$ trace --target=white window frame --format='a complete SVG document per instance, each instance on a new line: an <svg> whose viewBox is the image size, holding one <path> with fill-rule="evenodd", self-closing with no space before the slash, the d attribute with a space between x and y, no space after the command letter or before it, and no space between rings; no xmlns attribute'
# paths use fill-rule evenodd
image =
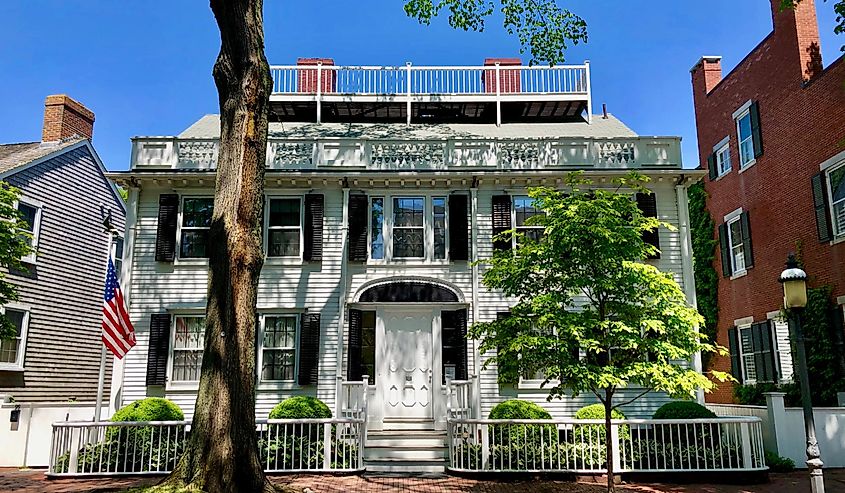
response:
<svg viewBox="0 0 845 493"><path fill-rule="evenodd" d="M730 148L730 136L726 137L718 144L713 149L716 161L717 178L725 175L732 171L732 166Z"/></svg>
<svg viewBox="0 0 845 493"><path fill-rule="evenodd" d="M516 219L516 201L519 199L528 199L533 201L535 205L534 206L536 209L536 200L523 193L524 194L515 194L511 196L511 224L513 229L517 232L528 230L544 230L544 226L517 226ZM517 240L516 236L511 238L512 245L511 245L514 250L517 248ZM539 214L545 214L541 210Z"/></svg>
<svg viewBox="0 0 845 493"><path fill-rule="evenodd" d="M174 381L173 375L176 351L197 351L196 349L192 350L184 349L175 350L175 341L177 318L206 318L205 312L198 310L193 310L189 311L182 311L171 313L171 318L167 367L167 374L166 389L194 389L198 388L199 380L182 380ZM204 351L204 340L203 347L199 351Z"/></svg>
<svg viewBox="0 0 845 493"><path fill-rule="evenodd" d="M119 281L121 280L122 274L125 251L126 246L124 237L118 234L112 236L109 253L112 258L115 265L115 270ZM122 242L123 247L123 251L119 257L117 254L117 247L119 242Z"/></svg>
<svg viewBox="0 0 845 493"><path fill-rule="evenodd" d="M841 169L845 168L845 159L841 162L833 165L825 169L825 180L827 189L828 205L832 228L835 240L840 240L845 239L845 224L840 225L837 221L836 206L837 204L842 203L842 207L845 208L845 198L834 203L833 190L834 192L833 185L830 178L832 173Z"/></svg>
<svg viewBox="0 0 845 493"><path fill-rule="evenodd" d="M756 384L757 380L756 378L757 372L755 354L753 351L753 334L751 333L753 324L744 324L737 327L738 348L740 365L743 381L746 384ZM743 348L743 332L746 330L750 338L752 349L750 353L745 352ZM746 357L750 357L754 368L755 378L750 378L747 376L748 368L746 361Z"/></svg>
<svg viewBox="0 0 845 493"><path fill-rule="evenodd" d="M727 240L731 265L731 279L743 276L747 274L747 266L744 265L744 257L745 247L744 243L740 243L740 245L734 245L731 233L731 226L735 223L741 222L742 209L737 209L724 217L726 228ZM738 269L736 263L736 258L734 254L734 249L738 246L743 246L743 269Z"/></svg>
<svg viewBox="0 0 845 493"><path fill-rule="evenodd" d="M750 115L750 111L753 101L749 100L733 113L732 117L733 117L735 124L737 136L737 142L739 170L743 171L756 163L756 158L754 155L753 134L754 136L753 127L750 131L750 135L746 139L742 139L740 127L740 123L745 117L749 117L749 127L751 127ZM748 161L744 161L742 147L745 142L750 143L751 149L751 157Z"/></svg>
<svg viewBox="0 0 845 493"><path fill-rule="evenodd" d="M287 312L271 311L260 314L260 321L258 355L256 368L259 384L263 387L275 387L286 388L295 387L298 381L300 358L299 346L301 333L301 312ZM294 345L292 348L286 347L276 347L267 349L283 350L290 349L294 350L294 367L293 378L290 380L267 380L263 379L263 371L264 339L267 318L283 318L293 318L295 323L295 330Z"/></svg>
<svg viewBox="0 0 845 493"><path fill-rule="evenodd" d="M36 211L34 223L32 226L32 251L27 255L21 258L21 262L26 264L37 265L37 253L40 237L40 230L42 219L44 205L38 201L24 197L21 197L13 204L16 211L21 203L35 209Z"/></svg>
<svg viewBox="0 0 845 493"><path fill-rule="evenodd" d="M26 345L31 314L31 307L15 303L9 303L4 306L0 307L0 313L5 314L7 309L23 312L24 314L21 331L16 356L16 361L13 363L0 363L0 371L23 371L25 362Z"/></svg>
<svg viewBox="0 0 845 493"><path fill-rule="evenodd" d="M269 263L302 263L304 256L304 207L304 196L300 194L281 193L266 196L264 207L263 237L265 257L265 261ZM299 200L299 226L296 228L289 226L281 227L279 226L271 228L269 224L270 210L270 206L271 200ZM299 230L299 253L295 256L269 256L269 238L271 230Z"/></svg>
<svg viewBox="0 0 845 493"><path fill-rule="evenodd" d="M210 227L183 227L184 211L185 200L196 199L213 199L213 196L205 195L182 195L180 198L178 218L177 237L176 246L177 252L176 257L179 261L188 263L199 262L199 263L208 262L208 257L183 257L181 248L182 246L182 236L183 230L191 231L210 230Z"/></svg>
<svg viewBox="0 0 845 493"><path fill-rule="evenodd" d="M402 265L413 264L440 265L449 263L450 254L449 221L450 217L449 202L449 193L445 191L436 192L396 193L374 191L368 195L367 219L368 223L367 252L367 264L397 264ZM394 257L393 252L393 231L394 227L393 200L403 198L424 198L423 214L424 252L424 257ZM372 201L379 198L383 199L383 225L384 259L372 259ZM434 259L434 219L433 198L443 198L445 203L445 254L443 259Z"/></svg>

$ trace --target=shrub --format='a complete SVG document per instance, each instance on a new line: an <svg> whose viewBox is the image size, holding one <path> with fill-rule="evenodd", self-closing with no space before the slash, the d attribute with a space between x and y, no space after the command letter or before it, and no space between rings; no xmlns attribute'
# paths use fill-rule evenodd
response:
<svg viewBox="0 0 845 493"><path fill-rule="evenodd" d="M309 396L296 396L284 400L275 406L269 414L269 419L325 419L333 417L331 411L326 404L319 399Z"/></svg>
<svg viewBox="0 0 845 493"><path fill-rule="evenodd" d="M705 407L695 402L689 401L675 401L664 404L653 414L653 419L666 420L680 420L701 419L716 418L716 414Z"/></svg>
<svg viewBox="0 0 845 493"><path fill-rule="evenodd" d="M516 425L497 425L490 428L490 442L507 450L515 456L524 456L538 450L541 444L556 440L557 431L554 425ZM552 419L551 415L539 405L531 402L519 400L509 400L499 404L492 409L489 415L489 419L519 420L541 420Z"/></svg>
<svg viewBox="0 0 845 493"><path fill-rule="evenodd" d="M162 398L154 397L151 397L136 401L125 406L116 412L111 419L112 422L160 421L180 421L184 420L184 415L182 411L176 404L169 400Z"/></svg>
<svg viewBox="0 0 845 493"><path fill-rule="evenodd" d="M573 430L573 441L580 458L589 464L602 466L605 462L605 446L606 430L604 424L590 424L588 425L574 425ZM593 404L580 408L574 416L576 420L605 420L605 409L603 404ZM619 440L626 440L630 438L630 429L628 425L619 426ZM612 419L618 420L625 419L624 413L614 408L611 413Z"/></svg>
<svg viewBox="0 0 845 493"><path fill-rule="evenodd" d="M489 419L552 419L551 415L542 407L532 402L515 399L500 403L495 406L489 414Z"/></svg>
<svg viewBox="0 0 845 493"><path fill-rule="evenodd" d="M786 407L801 407L801 398L800 389L798 385L794 383L784 383L780 384L770 383L760 383L756 384L734 385L734 399L738 404L764 406L766 405L765 393L770 392L783 392L787 394L784 398ZM814 401L814 405L817 405Z"/></svg>
<svg viewBox="0 0 845 493"><path fill-rule="evenodd" d="M772 472L792 472L795 468L795 464L793 460L789 458L782 457L773 452L765 451L765 462L766 464Z"/></svg>

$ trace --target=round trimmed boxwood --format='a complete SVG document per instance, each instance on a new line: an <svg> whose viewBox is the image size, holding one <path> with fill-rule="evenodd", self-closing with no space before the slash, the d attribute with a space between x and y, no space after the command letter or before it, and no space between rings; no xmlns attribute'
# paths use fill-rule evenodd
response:
<svg viewBox="0 0 845 493"><path fill-rule="evenodd" d="M154 448L159 451L145 464L138 464L138 471L145 471L159 467L164 467L165 458L178 457L181 453L184 441L177 440L178 433L169 434L169 427L138 426L120 427L108 427L106 434L106 442L100 445L119 451L112 458L119 463L130 459L122 454L128 454L130 449L137 452L137 458L133 456L131 460L141 460L151 454ZM179 421L184 421L184 413L176 404L167 399L155 397L149 397L131 403L117 411L111 418L111 422Z"/></svg>
<svg viewBox="0 0 845 493"><path fill-rule="evenodd" d="M605 409L603 404L593 404L591 405L585 406L578 410L575 415L575 419L584 420L605 420ZM617 409L613 409L611 414L612 419L626 419L623 413Z"/></svg>
<svg viewBox="0 0 845 493"><path fill-rule="evenodd" d="M296 396L284 400L275 406L269 414L269 419L323 419L332 417L331 411L327 405L319 399L309 396Z"/></svg>
<svg viewBox="0 0 845 493"><path fill-rule="evenodd" d="M663 405L653 414L653 419L666 420L679 420L702 419L716 418L717 416L714 412L695 402L689 401L673 401Z"/></svg>
<svg viewBox="0 0 845 493"><path fill-rule="evenodd" d="M112 416L111 421L116 422L157 421L180 421L184 420L184 415L182 411L176 404L169 400L162 398L154 397L150 397L130 403L119 410Z"/></svg>
<svg viewBox="0 0 845 493"><path fill-rule="evenodd" d="M489 414L489 419L552 419L551 415L543 408L537 404L527 401L514 399L505 401L495 406Z"/></svg>
<svg viewBox="0 0 845 493"><path fill-rule="evenodd" d="M575 455L577 459L596 466L602 466L605 462L605 448L606 430L604 424L574 425L572 431ZM578 420L605 420L605 409L603 404L598 403L582 407L576 412L574 418ZM630 436L630 426L621 424L618 431L620 440L627 440ZM621 420L627 417L617 409L612 409L611 418L615 420Z"/></svg>

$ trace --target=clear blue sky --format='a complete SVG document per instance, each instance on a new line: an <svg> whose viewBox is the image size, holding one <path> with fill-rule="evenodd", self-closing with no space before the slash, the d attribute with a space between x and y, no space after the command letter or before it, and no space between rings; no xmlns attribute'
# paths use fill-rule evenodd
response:
<svg viewBox="0 0 845 493"><path fill-rule="evenodd" d="M109 170L122 170L128 167L132 135L175 135L205 113L218 113L216 93L210 73L220 42L215 22L205 0L183 0L130 2L110 0L2 0L0 10L0 143L39 140L44 97L53 93L68 93L96 112L94 144ZM676 1L558 0L588 20L590 41L567 51L567 62L592 61L594 104L597 112L605 102L609 110L642 135L682 135L686 168L698 166L689 70L701 55L721 55L727 72L772 30L768 0L711 0L707 2ZM410 61L416 64L479 64L485 57L518 55L518 42L504 32L498 20L491 20L485 33L453 32L442 19L425 28L404 16L402 0L265 0L266 51L271 64L290 64L299 56L331 56L340 64L395 65ZM837 57L845 36L833 36L834 16L832 4L817 1L825 66Z"/></svg>

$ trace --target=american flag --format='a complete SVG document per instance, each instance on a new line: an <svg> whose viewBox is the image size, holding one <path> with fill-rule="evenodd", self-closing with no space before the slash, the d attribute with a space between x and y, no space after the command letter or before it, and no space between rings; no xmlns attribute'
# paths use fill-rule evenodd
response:
<svg viewBox="0 0 845 493"><path fill-rule="evenodd" d="M105 285L102 326L103 331L102 338L104 345L120 360L136 343L134 329L130 321L129 316L111 257L108 264L108 271Z"/></svg>

